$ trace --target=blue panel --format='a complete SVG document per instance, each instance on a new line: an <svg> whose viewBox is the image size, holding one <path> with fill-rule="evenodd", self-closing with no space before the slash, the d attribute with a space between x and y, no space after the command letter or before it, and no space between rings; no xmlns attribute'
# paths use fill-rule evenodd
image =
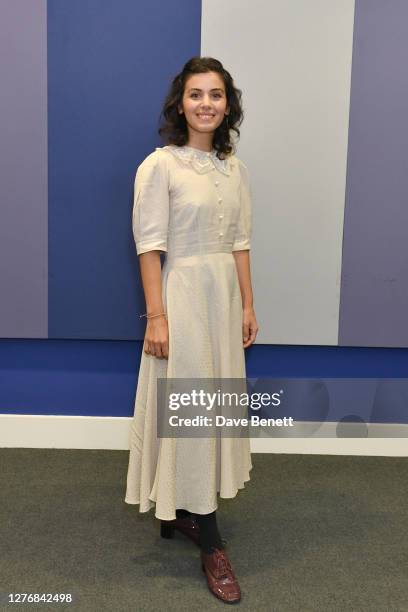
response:
<svg viewBox="0 0 408 612"><path fill-rule="evenodd" d="M134 177L138 164L157 146L163 145L157 133L160 110L171 80L189 58L200 54L201 2L197 0L179 0L175 2L122 0L117 3L107 0L48 0L49 234L49 338L142 339L146 323L138 317L145 307L131 225L131 215Z"/></svg>
<svg viewBox="0 0 408 612"><path fill-rule="evenodd" d="M47 52L46 44L47 16L45 0L30 2L23 0L2 0L0 7L0 193L0 336L10 338L42 338L48 336L48 272L47 220L48 216L47 189Z"/></svg>
<svg viewBox="0 0 408 612"><path fill-rule="evenodd" d="M1 340L0 345L0 413L11 414L26 414L133 417L136 386L142 346L141 342L111 341ZM307 378L343 377L356 378L408 378L408 349L387 349L287 346L255 345L246 350L247 378L265 377L278 378L302 377ZM408 423L406 407L399 402L381 402L371 416L371 422ZM307 421L316 419L316 409L313 404L305 403L297 420ZM341 420L345 412L332 411L331 418ZM360 413L354 415L364 419L365 415L363 405ZM343 409L349 414L347 406Z"/></svg>
<svg viewBox="0 0 408 612"><path fill-rule="evenodd" d="M341 301L339 323L339 344L349 346L408 347L407 305L408 301L407 266L407 241L408 209L407 205L408 177L406 158L407 139L406 114L408 102L408 79L405 64L400 60L407 54L407 37L408 3L401 0L390 5L382 0L357 0L355 14L348 150L348 164L342 266Z"/></svg>
<svg viewBox="0 0 408 612"><path fill-rule="evenodd" d="M126 416L133 412L137 375L140 363L141 342L111 341L66 341L49 339L44 341L12 340L0 340L0 413L7 414L101 416Z"/></svg>

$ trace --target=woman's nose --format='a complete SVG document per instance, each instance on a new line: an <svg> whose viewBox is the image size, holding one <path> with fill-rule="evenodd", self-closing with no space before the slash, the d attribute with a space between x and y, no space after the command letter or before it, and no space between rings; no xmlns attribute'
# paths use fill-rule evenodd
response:
<svg viewBox="0 0 408 612"><path fill-rule="evenodd" d="M202 102L202 104L203 108L208 109L211 107L210 101L209 97L204 96Z"/></svg>

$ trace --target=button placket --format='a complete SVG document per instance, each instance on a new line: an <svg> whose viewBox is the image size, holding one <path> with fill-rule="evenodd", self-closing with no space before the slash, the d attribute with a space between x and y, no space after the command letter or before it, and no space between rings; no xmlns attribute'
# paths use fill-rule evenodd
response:
<svg viewBox="0 0 408 612"><path fill-rule="evenodd" d="M222 223L222 220L224 216L223 214L219 214L218 216L219 220L219 223ZM218 197L218 201L219 205L222 205L222 198L220 197ZM217 179L214 184L217 188L219 186L219 182ZM219 233L219 238L223 237L223 233L221 230ZM222 227L221 228L222 230Z"/></svg>

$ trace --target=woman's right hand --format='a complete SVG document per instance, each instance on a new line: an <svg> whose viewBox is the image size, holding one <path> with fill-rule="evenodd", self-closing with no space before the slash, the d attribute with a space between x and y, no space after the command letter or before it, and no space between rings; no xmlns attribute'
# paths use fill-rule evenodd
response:
<svg viewBox="0 0 408 612"><path fill-rule="evenodd" d="M168 359L169 343L168 322L164 315L147 319L147 323L144 341L144 350L146 354L149 354L161 359L163 358Z"/></svg>

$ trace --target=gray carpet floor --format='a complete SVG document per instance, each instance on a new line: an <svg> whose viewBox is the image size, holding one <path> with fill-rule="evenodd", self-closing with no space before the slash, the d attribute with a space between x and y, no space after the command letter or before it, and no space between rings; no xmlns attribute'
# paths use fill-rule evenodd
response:
<svg viewBox="0 0 408 612"><path fill-rule="evenodd" d="M1 523L0 550L1 610L141 611L206 611L232 609L255 612L408 612L408 458L254 454L250 480L233 500L220 499L217 514L221 533L228 541L229 557L242 589L242 601L234 606L219 601L209 591L199 561L199 549L180 533L172 540L161 539L154 511L139 514L138 507L124 504L128 451L110 451L43 449L0 449ZM72 593L73 604L7 604L7 593Z"/></svg>

